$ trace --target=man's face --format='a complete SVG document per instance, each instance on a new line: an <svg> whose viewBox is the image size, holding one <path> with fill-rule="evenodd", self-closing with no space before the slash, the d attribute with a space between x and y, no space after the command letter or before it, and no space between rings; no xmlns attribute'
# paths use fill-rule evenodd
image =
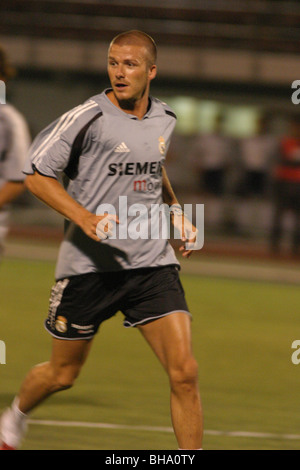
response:
<svg viewBox="0 0 300 470"><path fill-rule="evenodd" d="M147 49L143 46L135 45L121 45L113 44L109 50L108 61L108 74L114 94L121 107L129 107L138 101L142 99L149 87L150 82L156 75L156 66L149 66Z"/></svg>

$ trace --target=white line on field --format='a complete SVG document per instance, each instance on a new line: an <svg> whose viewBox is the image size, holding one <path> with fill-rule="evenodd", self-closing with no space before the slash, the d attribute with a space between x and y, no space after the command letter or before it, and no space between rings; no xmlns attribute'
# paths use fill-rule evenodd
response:
<svg viewBox="0 0 300 470"><path fill-rule="evenodd" d="M67 421L45 420L31 419L27 422L32 425L36 425L58 427L93 428L99 429L128 430L173 433L173 429L170 427L153 426L141 425L129 425L105 423L99 423L75 421ZM267 433L259 432L237 431L206 430L203 434L215 436L239 437L269 439L286 440L300 440L300 434L285 434Z"/></svg>

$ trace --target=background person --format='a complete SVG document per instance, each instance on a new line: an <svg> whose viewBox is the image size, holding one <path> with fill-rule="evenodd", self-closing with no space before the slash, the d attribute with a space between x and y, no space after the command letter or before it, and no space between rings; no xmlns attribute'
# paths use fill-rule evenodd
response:
<svg viewBox="0 0 300 470"><path fill-rule="evenodd" d="M295 114L290 116L288 133L281 141L279 146L277 160L274 170L273 191L273 214L271 232L271 251L276 254L280 251L282 239L284 234L284 218L287 213L291 213L293 220L291 250L293 255L298 255L300 247L300 114Z"/></svg>
<svg viewBox="0 0 300 470"><path fill-rule="evenodd" d="M269 219L267 216L270 192L270 173L274 163L274 156L278 147L278 137L273 134L270 129L270 118L267 114L263 114L257 117L256 124L256 129L253 135L239 139L238 144L238 156L239 176L236 191L237 202L236 207L236 213L237 223L240 233L252 233L253 228L260 229L264 228Z"/></svg>
<svg viewBox="0 0 300 470"><path fill-rule="evenodd" d="M5 238L8 232L9 226L9 204L24 192L25 188L24 181L25 177L23 170L27 154L30 144L30 136L27 124L23 116L10 104L0 104L0 252L3 252ZM6 84L13 77L15 72L12 66L10 65L4 48L0 45L0 80Z"/></svg>
<svg viewBox="0 0 300 470"><path fill-rule="evenodd" d="M211 132L198 134L193 141L189 157L193 166L194 170L198 177L198 186L200 194L203 196L205 204L205 214L206 224L211 227L222 228L227 225L228 215L228 206L231 207L231 194L232 176L235 171L236 155L236 147L235 140L231 137L225 134L224 127L225 116L223 112L219 112L215 117Z"/></svg>

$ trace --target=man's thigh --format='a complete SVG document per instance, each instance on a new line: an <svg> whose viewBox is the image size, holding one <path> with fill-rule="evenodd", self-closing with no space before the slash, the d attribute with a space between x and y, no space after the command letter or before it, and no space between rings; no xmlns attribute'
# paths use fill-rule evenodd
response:
<svg viewBox="0 0 300 470"><path fill-rule="evenodd" d="M139 325L139 329L142 334L168 373L168 370L182 367L182 364L193 357L192 349L191 330L191 317L185 312L178 311L159 319L145 325Z"/></svg>

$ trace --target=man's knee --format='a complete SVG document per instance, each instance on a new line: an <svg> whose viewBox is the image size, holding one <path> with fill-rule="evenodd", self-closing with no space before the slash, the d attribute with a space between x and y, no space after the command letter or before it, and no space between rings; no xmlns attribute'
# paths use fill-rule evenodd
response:
<svg viewBox="0 0 300 470"><path fill-rule="evenodd" d="M71 375L68 371L65 371L61 370L55 379L54 385L57 390L60 391L69 389L73 386L75 382L76 376Z"/></svg>
<svg viewBox="0 0 300 470"><path fill-rule="evenodd" d="M189 356L191 357L187 358L174 366L170 370L169 375L171 387L173 391L188 391L193 389L198 386L198 366L197 362L193 356Z"/></svg>
<svg viewBox="0 0 300 470"><path fill-rule="evenodd" d="M43 374L46 386L50 392L54 392L68 389L72 387L79 373L79 368L73 367L66 365L55 366L49 362L40 365L36 367L37 374L39 368L44 369Z"/></svg>

